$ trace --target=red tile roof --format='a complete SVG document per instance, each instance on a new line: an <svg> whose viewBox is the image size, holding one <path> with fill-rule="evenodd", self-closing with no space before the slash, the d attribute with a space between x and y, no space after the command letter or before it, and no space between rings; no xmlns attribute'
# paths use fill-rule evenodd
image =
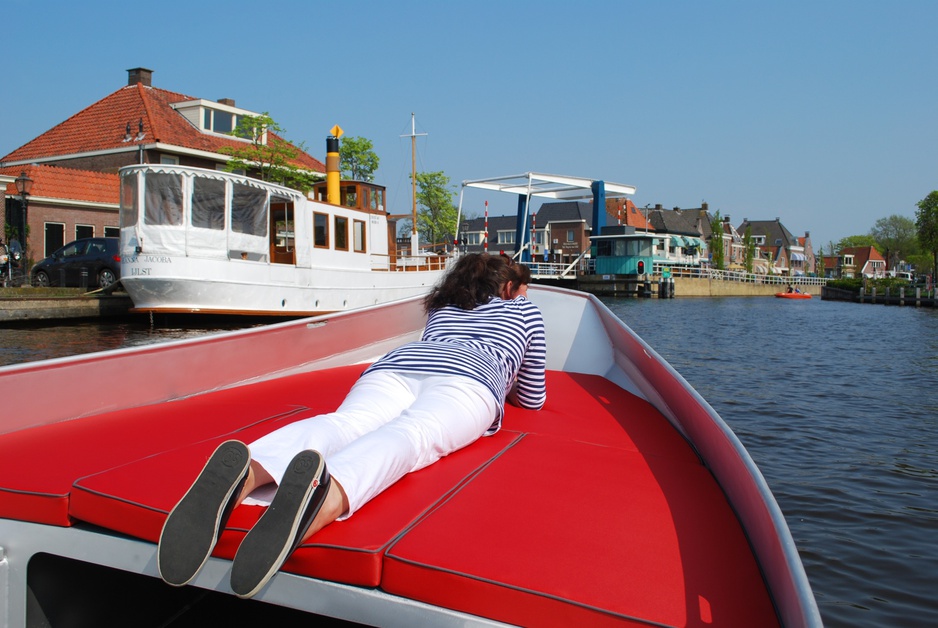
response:
<svg viewBox="0 0 938 628"><path fill-rule="evenodd" d="M18 177L23 170L34 181L30 196L32 198L51 198L100 203L119 204L120 175L42 165L28 165L26 166L13 166L0 169L0 174ZM9 183L6 187L6 195L11 196L19 196L14 183Z"/></svg>
<svg viewBox="0 0 938 628"><path fill-rule="evenodd" d="M224 146L243 147L243 142L201 132L172 107L173 103L196 100L192 97L137 83L120 89L75 114L63 122L4 157L3 162L36 160L41 158L126 148L125 129L128 122L135 137L138 132L139 121L143 120L144 144L158 142L174 146L217 153ZM322 162L300 150L295 166L319 172L326 171Z"/></svg>
<svg viewBox="0 0 938 628"><path fill-rule="evenodd" d="M885 259L874 246L859 247L846 247L839 253L842 255L851 253L854 257L854 263L856 267L863 268L867 262L872 260L885 262Z"/></svg>

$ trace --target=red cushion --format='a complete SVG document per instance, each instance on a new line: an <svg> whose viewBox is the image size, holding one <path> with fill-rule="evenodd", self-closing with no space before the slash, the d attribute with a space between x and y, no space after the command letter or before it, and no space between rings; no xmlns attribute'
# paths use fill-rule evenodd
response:
<svg viewBox="0 0 938 628"><path fill-rule="evenodd" d="M508 405L503 423L505 428L523 432L550 435L637 451L652 455L664 455L689 463L699 462L699 458L683 438L650 403L628 392L605 378L595 375L549 371L547 379L548 398L544 408L539 411L528 411Z"/></svg>
<svg viewBox="0 0 938 628"><path fill-rule="evenodd" d="M510 623L565 626L634 618L671 625L701 625L711 618L716 625L754 626L775 615L742 530L712 477L701 465L680 463L624 450L530 434L496 460L455 495L409 531L387 551L381 588L392 593Z"/></svg>
<svg viewBox="0 0 938 628"><path fill-rule="evenodd" d="M146 457L207 439L223 440L225 436L246 426L300 413L311 414L337 405L364 367L357 365L313 373L307 373L174 401L42 426L4 435L0 442L0 517L57 525L70 525L68 502L71 485L78 478Z"/></svg>
<svg viewBox="0 0 938 628"><path fill-rule="evenodd" d="M457 487L469 480L490 460L499 456L519 435L503 430L433 464L433 473L411 473L367 504L347 521L333 523L299 548L284 565L285 570L340 582L373 587L380 583L382 551L410 525L443 500ZM153 542L158 540L165 517L183 495L219 442L214 440L161 454L78 480L72 491L70 514L75 518ZM219 557L232 559L245 533L263 512L262 507L242 505L235 510L213 554ZM250 427L237 435L243 440L250 441L296 418Z"/></svg>

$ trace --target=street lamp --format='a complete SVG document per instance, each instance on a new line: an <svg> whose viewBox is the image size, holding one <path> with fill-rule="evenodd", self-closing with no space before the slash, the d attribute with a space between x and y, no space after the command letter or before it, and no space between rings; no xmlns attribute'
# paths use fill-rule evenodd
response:
<svg viewBox="0 0 938 628"><path fill-rule="evenodd" d="M28 215L28 198L31 192L34 181L27 175L26 171L22 171L20 175L15 180L15 186L20 196L22 204L22 228L20 232L20 236L24 259L26 259L27 243Z"/></svg>

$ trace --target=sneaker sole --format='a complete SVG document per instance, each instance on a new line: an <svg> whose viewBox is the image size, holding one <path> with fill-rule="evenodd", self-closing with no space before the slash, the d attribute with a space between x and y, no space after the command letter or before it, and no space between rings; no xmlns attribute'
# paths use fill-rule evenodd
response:
<svg viewBox="0 0 938 628"><path fill-rule="evenodd" d="M250 454L247 446L238 441L227 441L217 448L191 487L168 515L161 533L157 553L159 574L164 581L173 586L183 586L191 581L208 560L217 541L226 507L236 492L242 485L250 464Z"/></svg>
<svg viewBox="0 0 938 628"><path fill-rule="evenodd" d="M320 509L328 487L328 482L320 483L325 471L325 464L321 455L314 451L302 451L292 460L268 509L248 533L240 545L231 568L231 587L234 593L242 598L253 597L279 569L295 548L295 539L306 530L299 530L300 523L306 518L309 522L316 514L310 511L311 503L316 512Z"/></svg>

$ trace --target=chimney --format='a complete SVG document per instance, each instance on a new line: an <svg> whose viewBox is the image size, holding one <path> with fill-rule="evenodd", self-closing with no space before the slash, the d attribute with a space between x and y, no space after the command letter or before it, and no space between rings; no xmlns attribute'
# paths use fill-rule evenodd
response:
<svg viewBox="0 0 938 628"><path fill-rule="evenodd" d="M731 219L730 215L727 215L723 217L724 224L725 223L729 224Z"/></svg>
<svg viewBox="0 0 938 628"><path fill-rule="evenodd" d="M217 100L218 103L221 104L233 107L235 107L235 101L234 99L226 98L222 98Z"/></svg>
<svg viewBox="0 0 938 628"><path fill-rule="evenodd" d="M702 202L701 207L701 209L705 212L709 211L708 210L708 203L706 202Z"/></svg>
<svg viewBox="0 0 938 628"><path fill-rule="evenodd" d="M144 86L151 86L153 70L142 68L138 68L128 69L128 85L134 85L141 82Z"/></svg>

